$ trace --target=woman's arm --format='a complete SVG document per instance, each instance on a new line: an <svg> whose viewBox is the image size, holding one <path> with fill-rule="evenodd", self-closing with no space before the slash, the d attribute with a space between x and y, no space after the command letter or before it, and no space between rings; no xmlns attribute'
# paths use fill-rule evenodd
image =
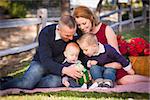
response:
<svg viewBox="0 0 150 100"><path fill-rule="evenodd" d="M117 40L117 37L115 33L111 27L109 26L106 27L106 33L105 31L106 35L106 36L108 44L115 48L119 53L120 53Z"/></svg>
<svg viewBox="0 0 150 100"><path fill-rule="evenodd" d="M116 62L111 62L113 63L108 63L103 66L108 67L116 69L121 69L122 67L122 65L120 63Z"/></svg>
<svg viewBox="0 0 150 100"><path fill-rule="evenodd" d="M109 26L107 26L105 31L108 44L115 48L117 51L118 52L120 53L117 40L117 37L115 33L111 27ZM114 67L116 69L121 69L122 67L123 66L119 63L117 62L113 62L111 63L106 64L103 66L108 67Z"/></svg>

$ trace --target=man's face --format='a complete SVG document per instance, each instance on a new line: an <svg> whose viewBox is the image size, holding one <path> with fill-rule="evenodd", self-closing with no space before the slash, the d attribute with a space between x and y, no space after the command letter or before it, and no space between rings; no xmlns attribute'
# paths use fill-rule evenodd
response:
<svg viewBox="0 0 150 100"><path fill-rule="evenodd" d="M62 41L63 39L66 43L67 42L73 39L74 33L76 32L76 28L69 28L69 27L64 25L64 26L59 27L58 31L59 31Z"/></svg>

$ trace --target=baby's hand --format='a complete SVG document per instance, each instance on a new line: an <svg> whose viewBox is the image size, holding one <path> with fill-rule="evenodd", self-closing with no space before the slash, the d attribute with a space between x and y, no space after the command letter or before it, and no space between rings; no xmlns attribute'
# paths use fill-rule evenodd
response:
<svg viewBox="0 0 150 100"><path fill-rule="evenodd" d="M92 65L96 65L98 62L95 60L89 60L87 63L87 67L89 67L89 69Z"/></svg>
<svg viewBox="0 0 150 100"><path fill-rule="evenodd" d="M127 73L132 75L136 73L135 72L131 67L131 69L127 71Z"/></svg>
<svg viewBox="0 0 150 100"><path fill-rule="evenodd" d="M92 80L92 77L89 70L88 69L89 80Z"/></svg>
<svg viewBox="0 0 150 100"><path fill-rule="evenodd" d="M69 87L70 83L68 81L68 77L63 77L62 80L62 84L67 87Z"/></svg>

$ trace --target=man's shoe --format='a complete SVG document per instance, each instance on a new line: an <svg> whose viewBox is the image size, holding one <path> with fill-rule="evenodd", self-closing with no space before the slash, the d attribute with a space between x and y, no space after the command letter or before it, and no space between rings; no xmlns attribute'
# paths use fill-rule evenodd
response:
<svg viewBox="0 0 150 100"><path fill-rule="evenodd" d="M11 76L8 76L0 78L0 83L3 83L13 79L13 77Z"/></svg>

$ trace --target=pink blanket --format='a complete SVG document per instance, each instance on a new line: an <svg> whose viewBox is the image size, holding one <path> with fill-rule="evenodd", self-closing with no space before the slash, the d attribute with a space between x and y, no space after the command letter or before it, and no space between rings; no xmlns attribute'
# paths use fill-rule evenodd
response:
<svg viewBox="0 0 150 100"><path fill-rule="evenodd" d="M13 89L8 89L0 91L0 95L2 96L3 95L14 94L18 94L22 92L25 93L31 93L42 92L46 93L47 92L51 92L66 91L72 91L87 92L95 92L93 91L98 92L130 92L145 93L150 93L150 82L141 82L133 84L121 85L116 85L114 88L106 89L97 88L93 89L89 89L73 88L68 88L64 87L58 88L36 88L32 90L20 89L15 88Z"/></svg>

